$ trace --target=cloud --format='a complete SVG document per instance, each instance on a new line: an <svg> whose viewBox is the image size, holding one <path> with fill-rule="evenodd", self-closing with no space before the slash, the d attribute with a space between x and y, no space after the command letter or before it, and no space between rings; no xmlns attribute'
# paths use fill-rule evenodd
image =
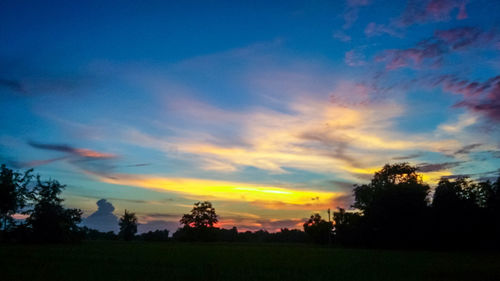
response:
<svg viewBox="0 0 500 281"><path fill-rule="evenodd" d="M97 211L96 211L83 220L83 225L89 228L98 230L103 232L107 232L112 231L116 233L119 231L118 224L118 218L112 213L115 209L113 205L105 199L101 199L96 202L98 207Z"/></svg>
<svg viewBox="0 0 500 281"><path fill-rule="evenodd" d="M424 154L420 152L419 153L409 154L409 155L393 157L392 159L395 160L407 160L417 158L422 156Z"/></svg>
<svg viewBox="0 0 500 281"><path fill-rule="evenodd" d="M2 88L2 87L10 90L14 92L25 94L26 92L26 91L20 81L7 79L0 78L0 88Z"/></svg>
<svg viewBox="0 0 500 281"><path fill-rule="evenodd" d="M462 51L474 47L491 47L491 42L498 40L498 34L492 31L486 32L476 27L469 27L458 27L446 30L436 30L433 36L419 42L413 47L405 49L392 49L386 50L375 57L376 62L386 62L386 68L390 70L406 67L418 68L426 65L434 66L441 63L444 55L454 52Z"/></svg>
<svg viewBox="0 0 500 281"><path fill-rule="evenodd" d="M67 156L62 156L64 157L60 157L42 160L34 160L26 162L18 162L16 161L12 163L13 166L17 168L30 168L45 165L62 160L67 159Z"/></svg>
<svg viewBox="0 0 500 281"><path fill-rule="evenodd" d="M352 66L361 66L366 64L365 57L363 54L358 52L354 50L351 50L345 53L344 61L347 65Z"/></svg>
<svg viewBox="0 0 500 281"><path fill-rule="evenodd" d="M344 20L344 24L342 27L343 29L347 29L351 28L353 24L357 21L359 14L359 8L362 7L367 6L371 4L371 0L347 0L346 4L346 8L344 11L343 16Z"/></svg>
<svg viewBox="0 0 500 281"><path fill-rule="evenodd" d="M351 36L350 36L343 31L341 30L337 31L336 30L333 34L333 37L343 42L348 42L352 40Z"/></svg>
<svg viewBox="0 0 500 281"><path fill-rule="evenodd" d="M456 19L462 20L468 18L466 8L467 0L410 0L407 4L406 8L400 17L397 21L398 25L403 26L407 26L415 24L419 24L429 22L434 22L447 21L451 18L450 14L455 10L459 10Z"/></svg>
<svg viewBox="0 0 500 281"><path fill-rule="evenodd" d="M38 149L55 151L62 152L70 154L81 157L90 158L100 158L105 159L114 158L117 156L109 153L104 153L88 149L82 148L77 148L62 144L44 144L30 141L28 144L33 147Z"/></svg>
<svg viewBox="0 0 500 281"><path fill-rule="evenodd" d="M466 178L470 178L475 179L479 181L488 181L486 180L495 181L499 176L500 178L500 169L496 170L478 173L460 174L446 176L442 177L448 179Z"/></svg>
<svg viewBox="0 0 500 281"><path fill-rule="evenodd" d="M458 150L454 153L455 155L462 154L468 154L474 149L482 145L483 144L477 143L473 144L467 145Z"/></svg>
<svg viewBox="0 0 500 281"><path fill-rule="evenodd" d="M65 153L67 156L44 160L31 161L23 164L27 166L34 166L47 164L61 160L66 160L70 163L78 167L87 173L101 173L103 174L108 172L115 166L110 163L110 160L116 159L117 155L109 153L105 153L85 148L77 148L63 144L45 144L31 141L27 143L32 147L38 149Z"/></svg>
<svg viewBox="0 0 500 281"><path fill-rule="evenodd" d="M368 37L381 36L379 35L387 34L396 37L402 37L402 35L400 32L393 28L384 24L378 24L374 22L370 22L366 27L364 31L365 35Z"/></svg>
<svg viewBox="0 0 500 281"><path fill-rule="evenodd" d="M460 78L454 75L444 75L437 78L432 84L436 86L442 86L443 90L449 92L462 95L464 99L456 104L455 107L463 107L475 112L482 114L493 121L497 121L500 120L500 76L491 77L485 81L472 81Z"/></svg>
<svg viewBox="0 0 500 281"><path fill-rule="evenodd" d="M446 170L457 167L458 166L462 164L464 162L446 162L444 163L439 163L433 164L423 163L418 165L418 169L419 171L424 173L429 172L434 172Z"/></svg>

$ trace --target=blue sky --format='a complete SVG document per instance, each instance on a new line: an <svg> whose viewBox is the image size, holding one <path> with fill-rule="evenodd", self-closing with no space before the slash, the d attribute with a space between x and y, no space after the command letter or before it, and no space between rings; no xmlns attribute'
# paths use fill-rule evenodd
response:
<svg viewBox="0 0 500 281"><path fill-rule="evenodd" d="M97 209L96 201L103 198L114 204L114 213L119 214L126 208L137 212L143 224L173 224L198 200L213 200L224 227L235 225L242 229L297 227L313 212L350 205L352 184L366 182L383 164L405 161L420 167L426 181L433 185L443 176L469 175L474 178L484 179L497 177L500 165L499 121L500 117L500 34L500 1L448 0L401 1L349 0L345 1L236 1L167 1L87 1L83 2L1 1L0 8L0 100L1 107L0 159L9 166L20 169L33 168L43 176L55 178L68 185L64 194L66 205L83 209L87 217Z"/></svg>

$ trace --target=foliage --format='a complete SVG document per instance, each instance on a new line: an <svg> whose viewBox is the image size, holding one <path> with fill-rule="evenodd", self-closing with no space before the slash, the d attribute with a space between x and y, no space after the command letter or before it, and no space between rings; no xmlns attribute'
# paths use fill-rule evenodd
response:
<svg viewBox="0 0 500 281"><path fill-rule="evenodd" d="M170 240L169 235L169 231L165 229L166 230L159 230L151 231L142 234L137 237L139 240L148 241L166 241Z"/></svg>
<svg viewBox="0 0 500 281"><path fill-rule="evenodd" d="M133 239L137 231L137 218L135 214L136 213L129 212L125 209L124 215L120 218L119 223L120 229L119 236L126 241L129 241Z"/></svg>
<svg viewBox="0 0 500 281"><path fill-rule="evenodd" d="M118 236L112 231L107 232L103 232L93 229L86 227L82 227L81 230L82 236L83 236L85 240L109 240L107 241L113 240L117 240Z"/></svg>
<svg viewBox="0 0 500 281"><path fill-rule="evenodd" d="M442 179L439 183L434 193L432 205L433 216L432 225L434 232L434 243L449 248L459 245L462 247L475 247L488 248L494 246L498 246L500 232L498 228L498 222L500 218L497 208L499 200L497 184L492 184L488 181L484 182L476 183L467 178L462 177L451 181L448 179Z"/></svg>
<svg viewBox="0 0 500 281"><path fill-rule="evenodd" d="M218 221L218 217L213 207L211 202L206 201L204 202L199 202L195 203L190 213L183 215L180 221L183 227L177 230L173 235L174 239L181 241L216 241L218 233L216 228L214 226Z"/></svg>
<svg viewBox="0 0 500 281"><path fill-rule="evenodd" d="M65 187L56 180L41 181L38 175L37 182L34 188L33 199L36 202L33 210L29 211L30 216L26 219L27 226L31 229L34 241L43 242L62 242L80 240L78 223L80 223L82 212L78 209L67 209L62 206L63 199L59 198L59 195Z"/></svg>
<svg viewBox="0 0 500 281"><path fill-rule="evenodd" d="M362 218L361 214L358 212L348 212L341 208L338 208L338 211L333 213L334 225L334 234L335 242L341 244L351 246L358 246L363 243L363 233L367 232L363 228L362 230L363 224L361 224Z"/></svg>
<svg viewBox="0 0 500 281"><path fill-rule="evenodd" d="M421 227L427 218L428 196L430 187L422 182L422 178L417 172L417 168L405 163L390 165L385 165L380 171L376 172L370 184L356 185L354 189L355 203L352 205L362 211L363 217L360 222L365 225L359 228L368 232L361 234L368 239L365 241L369 244L384 245L393 245L414 244L423 243L425 236L425 229Z"/></svg>
<svg viewBox="0 0 500 281"><path fill-rule="evenodd" d="M304 232L309 235L310 238L316 243L325 244L331 242L332 236L333 222L328 222L322 219L320 215L316 213L311 216L308 221L303 224Z"/></svg>
<svg viewBox="0 0 500 281"><path fill-rule="evenodd" d="M185 226L193 227L199 229L203 228L212 227L218 222L218 217L213 207L211 202L206 201L204 202L199 202L195 203L193 208L190 214L184 214L179 222Z"/></svg>
<svg viewBox="0 0 500 281"><path fill-rule="evenodd" d="M27 205L31 194L28 188L28 186L32 178L32 170L29 170L24 173L15 172L4 165L2 165L0 169L0 230L3 232L9 231L14 225L12 215L18 212L23 212L23 208Z"/></svg>

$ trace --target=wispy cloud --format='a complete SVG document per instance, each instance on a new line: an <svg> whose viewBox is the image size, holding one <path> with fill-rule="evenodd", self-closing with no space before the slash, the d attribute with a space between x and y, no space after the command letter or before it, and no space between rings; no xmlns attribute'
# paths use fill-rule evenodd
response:
<svg viewBox="0 0 500 281"><path fill-rule="evenodd" d="M447 21L451 19L451 14L453 11L457 11L456 19L462 20L468 17L466 8L467 0L409 0L407 4L406 8L397 22L402 26L406 26L428 22L432 22Z"/></svg>
<svg viewBox="0 0 500 281"><path fill-rule="evenodd" d="M72 147L68 145L62 144L44 144L31 141L27 143L33 147L38 149L55 151L62 152L70 154L81 157L92 158L100 158L107 159L117 157L113 154L100 152L89 149L83 148L78 148Z"/></svg>
<svg viewBox="0 0 500 281"><path fill-rule="evenodd" d="M485 81L471 81L466 79L462 79L454 75L446 75L436 78L433 84L437 86L442 86L443 90L463 96L463 100L456 104L455 107L463 107L475 112L479 113L495 121L500 120L500 76L491 77L491 78Z"/></svg>
<svg viewBox="0 0 500 281"><path fill-rule="evenodd" d="M419 42L413 47L405 49L389 49L376 56L376 61L386 63L386 68L392 70L404 67L409 67L418 68L426 66L434 66L441 63L444 55L454 52L463 51L469 48L476 47L491 47L488 43L498 41L497 34L493 31L486 32L476 27L458 27L446 30L436 30L433 36Z"/></svg>

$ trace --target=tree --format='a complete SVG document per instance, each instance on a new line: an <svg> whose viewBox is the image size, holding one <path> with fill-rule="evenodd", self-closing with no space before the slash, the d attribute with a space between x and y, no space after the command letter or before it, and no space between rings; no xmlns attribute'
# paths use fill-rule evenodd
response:
<svg viewBox="0 0 500 281"><path fill-rule="evenodd" d="M366 225L362 228L370 230L369 237L377 244L388 244L386 245L406 244L414 246L417 242L421 243L425 237L424 231L428 229L425 225L427 222L428 201L427 197L430 189L428 185L424 184L421 176L417 173L418 169L406 163L400 163L391 165L387 164L379 171L375 173L373 178L369 184L360 185L356 185L354 189L355 203L352 205L362 211L363 215L362 223Z"/></svg>
<svg viewBox="0 0 500 281"><path fill-rule="evenodd" d="M352 246L353 245L358 245L363 242L362 237L363 230L361 227L360 221L362 218L359 212L348 212L341 208L338 208L338 211L333 213L334 223L334 232L335 242L340 244Z"/></svg>
<svg viewBox="0 0 500 281"><path fill-rule="evenodd" d="M468 246L477 246L482 242L488 241L488 236L494 233L492 220L487 208L488 203L492 194L492 186L489 181L476 183L465 177L461 177L451 181L448 179L441 179L435 190L432 203L434 239L436 244L447 247ZM486 247L489 245L482 245Z"/></svg>
<svg viewBox="0 0 500 281"><path fill-rule="evenodd" d="M190 214L184 214L179 222L185 226L192 227L197 229L208 228L212 228L218 221L218 217L213 207L211 202L206 201L204 202L199 202L195 203L193 208Z"/></svg>
<svg viewBox="0 0 500 281"><path fill-rule="evenodd" d="M328 222L322 219L320 215L316 213L311 216L303 225L305 233L309 235L312 240L316 243L325 244L329 242L331 238L333 226L333 222Z"/></svg>
<svg viewBox="0 0 500 281"><path fill-rule="evenodd" d="M79 239L80 229L77 224L81 222L82 211L78 209L67 209L62 206L63 199L59 198L59 195L65 187L56 180L41 181L38 175L36 185L34 188L33 198L36 203L33 210L29 212L31 214L27 219L27 226L31 228L34 239L40 242L57 242L74 241Z"/></svg>
<svg viewBox="0 0 500 281"><path fill-rule="evenodd" d="M218 222L218 217L211 203L207 201L203 202L198 202L194 204L193 208L189 214L184 214L179 222L184 226L178 230L172 235L176 240L183 241L217 241L218 229L213 226Z"/></svg>
<svg viewBox="0 0 500 281"><path fill-rule="evenodd" d="M125 210L124 215L120 218L119 223L120 229L119 236L125 240L125 241L129 241L133 239L134 236L137 231L137 218L135 214L136 213L127 212L129 211Z"/></svg>
<svg viewBox="0 0 500 281"><path fill-rule="evenodd" d="M27 204L30 194L28 188L28 184L31 182L32 176L31 174L32 170L28 170L23 174L14 171L8 168L3 164L0 169L0 230L5 231L9 230L13 224L12 215L22 210Z"/></svg>

